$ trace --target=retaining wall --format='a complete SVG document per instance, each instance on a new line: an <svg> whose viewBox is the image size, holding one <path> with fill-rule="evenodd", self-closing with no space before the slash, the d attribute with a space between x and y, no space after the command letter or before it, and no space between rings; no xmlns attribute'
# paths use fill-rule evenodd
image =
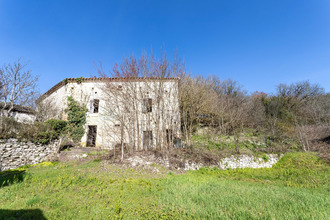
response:
<svg viewBox="0 0 330 220"><path fill-rule="evenodd" d="M230 169L245 168L270 168L276 163L277 163L281 156L274 154L268 154L263 158L254 156L246 155L232 155L232 156L221 159L215 166L215 164L211 167L217 167L221 169L225 169L232 168ZM204 164L187 161L186 160L184 169L187 170L197 170L200 168L205 166Z"/></svg>
<svg viewBox="0 0 330 220"><path fill-rule="evenodd" d="M36 144L29 142L20 142L15 139L9 139L7 140L0 140L0 171L2 171L10 169L14 169L21 166L39 163L44 161L48 161L52 159L56 156L58 148L60 144L60 141L55 141L47 145Z"/></svg>

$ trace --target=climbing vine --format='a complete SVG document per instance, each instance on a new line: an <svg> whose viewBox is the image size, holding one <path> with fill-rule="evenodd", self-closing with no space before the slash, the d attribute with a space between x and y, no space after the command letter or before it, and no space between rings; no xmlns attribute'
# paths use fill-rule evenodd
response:
<svg viewBox="0 0 330 220"><path fill-rule="evenodd" d="M68 109L67 107L66 111L68 114L68 122L69 132L74 142L79 142L84 134L84 129L83 127L86 122L86 112L88 111L86 107L80 104L70 96L68 98Z"/></svg>

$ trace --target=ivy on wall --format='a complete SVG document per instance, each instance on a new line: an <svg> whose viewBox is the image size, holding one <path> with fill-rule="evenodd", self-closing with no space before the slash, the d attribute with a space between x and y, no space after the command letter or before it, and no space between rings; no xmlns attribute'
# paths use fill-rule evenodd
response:
<svg viewBox="0 0 330 220"><path fill-rule="evenodd" d="M68 98L68 109L67 107L66 111L68 114L68 125L69 129L68 129L73 141L78 142L80 142L82 137L83 136L85 131L84 130L83 126L85 125L86 121L86 114L88 110L87 108L79 103L70 96Z"/></svg>

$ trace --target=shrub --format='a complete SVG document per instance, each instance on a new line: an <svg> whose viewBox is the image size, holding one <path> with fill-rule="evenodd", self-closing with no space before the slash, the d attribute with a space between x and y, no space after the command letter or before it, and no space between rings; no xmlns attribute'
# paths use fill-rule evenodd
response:
<svg viewBox="0 0 330 220"><path fill-rule="evenodd" d="M270 161L269 160L269 158L265 153L262 155L262 159L266 162Z"/></svg>
<svg viewBox="0 0 330 220"><path fill-rule="evenodd" d="M17 136L18 130L21 128L20 123L18 123L15 119L7 117L1 117L0 120L1 125L0 130L0 138L3 139L15 138Z"/></svg>
<svg viewBox="0 0 330 220"><path fill-rule="evenodd" d="M63 120L53 119L51 119L46 121L46 124L49 124L56 133L58 135L59 135L66 131L67 127L67 122Z"/></svg>
<svg viewBox="0 0 330 220"><path fill-rule="evenodd" d="M35 140L36 140L36 142L43 144L47 144L51 142L52 140L56 139L57 136L55 131L43 131L38 133Z"/></svg>
<svg viewBox="0 0 330 220"><path fill-rule="evenodd" d="M291 168L298 169L305 169L303 170L310 169L315 169L324 167L325 163L322 159L318 157L314 154L309 152L298 152L294 153L288 153L279 160L273 167L276 169L293 169Z"/></svg>
<svg viewBox="0 0 330 220"><path fill-rule="evenodd" d="M47 144L52 141L56 139L65 132L66 128L66 122L60 120L52 119L46 122L35 122L32 124L26 124L15 121L13 118L0 118L1 125L0 132L0 138L3 139L15 138L22 141L31 141L35 143Z"/></svg>

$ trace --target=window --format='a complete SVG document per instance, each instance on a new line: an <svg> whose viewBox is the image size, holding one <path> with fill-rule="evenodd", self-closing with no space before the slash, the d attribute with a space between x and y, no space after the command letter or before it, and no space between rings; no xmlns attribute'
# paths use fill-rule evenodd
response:
<svg viewBox="0 0 330 220"><path fill-rule="evenodd" d="M97 99L93 99L95 100L91 100L90 111L90 113L98 113L99 111L99 100Z"/></svg>
<svg viewBox="0 0 330 220"><path fill-rule="evenodd" d="M146 98L144 99L143 100L143 113L147 113L152 112L152 99L150 98Z"/></svg>

